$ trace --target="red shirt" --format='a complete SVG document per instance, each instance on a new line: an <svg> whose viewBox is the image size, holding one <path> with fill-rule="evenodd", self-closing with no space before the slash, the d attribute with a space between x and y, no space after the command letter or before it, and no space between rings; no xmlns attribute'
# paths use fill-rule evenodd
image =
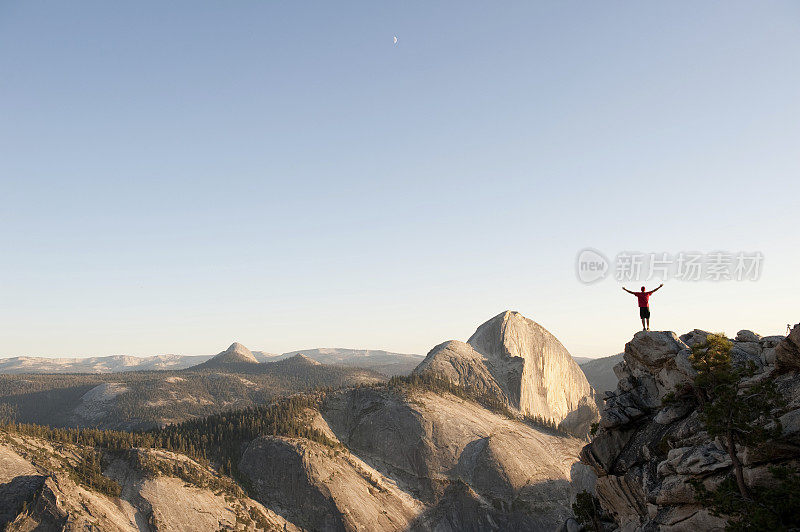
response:
<svg viewBox="0 0 800 532"><path fill-rule="evenodd" d="M649 291L647 292L635 292L634 294L638 300L638 306L641 308L649 306L649 297L654 291Z"/></svg>

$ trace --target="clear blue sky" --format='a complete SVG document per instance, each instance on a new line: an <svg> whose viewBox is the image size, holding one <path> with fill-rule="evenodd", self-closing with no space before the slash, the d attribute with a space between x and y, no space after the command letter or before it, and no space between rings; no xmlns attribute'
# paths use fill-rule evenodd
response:
<svg viewBox="0 0 800 532"><path fill-rule="evenodd" d="M0 314L0 356L213 353L238 340L252 348L276 352L321 346L376 348L423 353L442 340L467 338L477 325L505 309L516 309L553 331L576 356L618 353L639 325L634 302L612 279L588 287L575 280L574 262L577 251L590 245L612 255L619 251L756 250L765 254L762 280L748 283L672 282L653 299L653 326L682 332L697 327L734 333L742 327L773 335L800 319L797 232L800 221L800 5L796 2L191 2L70 2L7 1L0 3Z"/></svg>

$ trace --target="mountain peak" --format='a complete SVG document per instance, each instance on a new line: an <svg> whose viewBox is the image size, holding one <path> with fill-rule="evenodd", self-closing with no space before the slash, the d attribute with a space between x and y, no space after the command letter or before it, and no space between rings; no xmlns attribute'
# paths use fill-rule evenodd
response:
<svg viewBox="0 0 800 532"><path fill-rule="evenodd" d="M565 429L584 433L597 415L593 391L585 376L561 342L542 326L514 311L504 311L479 326L467 342L447 342L434 348L414 372L436 373L458 384L482 393L493 393L524 414L541 417L562 424Z"/></svg>
<svg viewBox="0 0 800 532"><path fill-rule="evenodd" d="M322 365L321 363L307 356L302 353L299 353L295 355L286 359L285 360L308 365L312 365L317 366Z"/></svg>
<svg viewBox="0 0 800 532"><path fill-rule="evenodd" d="M229 348L213 357L209 362L214 365L219 364L246 363L258 364L258 361L250 350L246 347L238 342L233 342Z"/></svg>
<svg viewBox="0 0 800 532"><path fill-rule="evenodd" d="M250 350L239 342L233 342L225 352L232 352L242 354L251 354Z"/></svg>

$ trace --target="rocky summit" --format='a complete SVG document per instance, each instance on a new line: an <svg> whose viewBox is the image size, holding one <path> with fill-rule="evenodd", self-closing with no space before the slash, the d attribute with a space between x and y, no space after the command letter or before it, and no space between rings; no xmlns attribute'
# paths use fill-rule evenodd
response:
<svg viewBox="0 0 800 532"><path fill-rule="evenodd" d="M708 434L696 402L670 400L677 390L690 390L696 374L690 359L691 347L705 341L709 333L699 329L678 337L674 332L639 332L626 344L623 359L614 369L619 381L616 389L605 393L605 405L596 435L581 453L581 460L597 473L596 494L603 508L622 530L724 530L727 520L717 516L698 503L691 481L701 481L706 488L712 489L731 475L732 462L723 441ZM742 457L744 480L751 489L762 489L773 481L769 469L778 465L797 466L800 448L800 324L787 337L777 336L762 337L750 331L741 331L732 339L731 360L738 367L750 366L755 372L743 386L770 380L786 403L777 411L783 433L764 450L737 448L737 455Z"/></svg>
<svg viewBox="0 0 800 532"><path fill-rule="evenodd" d="M203 364L206 366L216 366L236 364L258 364L259 362L251 351L247 347L235 341L228 349L216 355L208 361Z"/></svg>
<svg viewBox="0 0 800 532"><path fill-rule="evenodd" d="M451 341L435 346L414 373L440 375L459 385L482 394L490 394L499 398L524 415L541 418L571 432L585 434L598 415L593 390L581 369L558 339L540 325L516 312L505 311L480 326L467 342Z"/></svg>

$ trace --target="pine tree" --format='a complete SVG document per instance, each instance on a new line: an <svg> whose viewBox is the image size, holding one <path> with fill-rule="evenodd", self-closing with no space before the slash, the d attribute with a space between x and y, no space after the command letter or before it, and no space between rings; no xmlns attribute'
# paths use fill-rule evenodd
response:
<svg viewBox="0 0 800 532"><path fill-rule="evenodd" d="M583 525L588 530L599 532L603 530L602 521L604 514L599 501L595 496L585 490L577 494L576 499L572 506L573 512L577 521Z"/></svg>
<svg viewBox="0 0 800 532"><path fill-rule="evenodd" d="M695 389L701 403L701 418L710 436L722 438L732 463L737 486L742 498L751 500L751 494L744 480L743 467L736 450L736 445L756 447L780 435L782 426L774 413L781 403L781 398L771 381L754 383L744 380L755 375L755 365L751 362L746 366L735 367L731 358L732 343L722 335L708 335L706 342L693 347L690 359L697 374L695 381Z"/></svg>

